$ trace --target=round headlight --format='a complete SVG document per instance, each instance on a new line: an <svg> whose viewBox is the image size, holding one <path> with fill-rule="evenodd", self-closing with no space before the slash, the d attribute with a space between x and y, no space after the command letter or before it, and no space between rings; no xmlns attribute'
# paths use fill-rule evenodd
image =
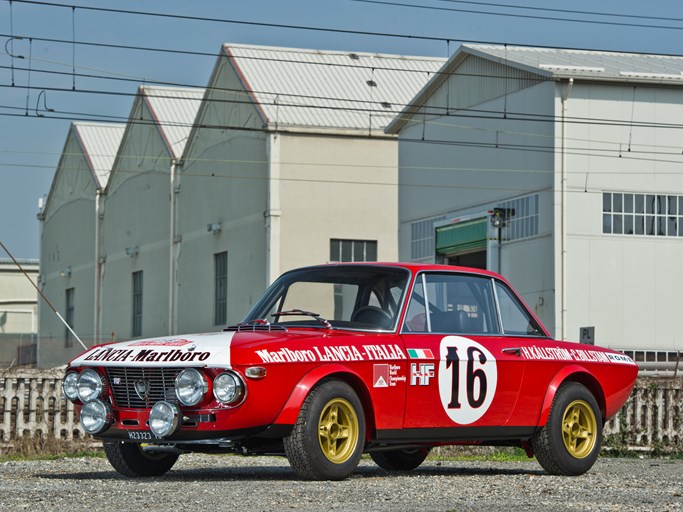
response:
<svg viewBox="0 0 683 512"><path fill-rule="evenodd" d="M62 390L67 399L74 401L78 399L78 374L75 372L68 372L63 380Z"/></svg>
<svg viewBox="0 0 683 512"><path fill-rule="evenodd" d="M77 394L81 402L85 403L100 396L103 388L102 379L98 373L91 369L87 369L79 374L77 384Z"/></svg>
<svg viewBox="0 0 683 512"><path fill-rule="evenodd" d="M90 434L97 434L105 430L109 427L111 420L111 409L109 405L98 399L87 402L81 409L80 420L82 426L85 431Z"/></svg>
<svg viewBox="0 0 683 512"><path fill-rule="evenodd" d="M244 386L240 378L234 372L225 372L220 374L214 379L213 392L217 400L225 404L234 404L240 401L244 395Z"/></svg>
<svg viewBox="0 0 683 512"><path fill-rule="evenodd" d="M149 418L149 425L150 429L154 435L161 438L166 437L176 432L179 425L180 411L176 405L167 401L162 401L157 403L152 407Z"/></svg>
<svg viewBox="0 0 683 512"><path fill-rule="evenodd" d="M175 390L177 398L183 405L190 406L197 405L203 398L208 389L208 383L201 373L195 369L185 369L177 375L175 383Z"/></svg>

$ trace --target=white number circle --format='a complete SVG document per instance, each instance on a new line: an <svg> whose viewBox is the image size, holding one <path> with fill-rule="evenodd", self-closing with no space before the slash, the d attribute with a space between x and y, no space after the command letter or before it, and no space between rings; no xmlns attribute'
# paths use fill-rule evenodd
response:
<svg viewBox="0 0 683 512"><path fill-rule="evenodd" d="M448 336L443 338L440 344L440 359L438 376L439 392L442 405L446 413L453 422L464 425L473 423L483 416L490 406L495 394L497 383L497 367L495 358L485 347L473 340L459 336Z"/></svg>

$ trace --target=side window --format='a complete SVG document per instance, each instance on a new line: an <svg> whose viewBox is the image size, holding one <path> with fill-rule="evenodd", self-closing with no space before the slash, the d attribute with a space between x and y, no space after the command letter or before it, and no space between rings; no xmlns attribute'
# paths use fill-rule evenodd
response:
<svg viewBox="0 0 683 512"><path fill-rule="evenodd" d="M405 324L405 331L410 332L427 332L426 311L422 280L419 275L414 286L413 292L411 296L406 315Z"/></svg>
<svg viewBox="0 0 683 512"><path fill-rule="evenodd" d="M424 275L425 287L421 281L415 285L407 313L405 327L407 332L422 332L468 334L498 334L499 330L493 296L492 280L488 278L463 274L435 273Z"/></svg>
<svg viewBox="0 0 683 512"><path fill-rule="evenodd" d="M496 281L496 290L503 329L505 334L528 336L545 336L538 325L518 300L507 287Z"/></svg>

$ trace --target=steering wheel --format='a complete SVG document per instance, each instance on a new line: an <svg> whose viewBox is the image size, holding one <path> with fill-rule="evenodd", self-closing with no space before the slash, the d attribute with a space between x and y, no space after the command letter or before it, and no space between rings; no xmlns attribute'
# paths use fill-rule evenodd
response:
<svg viewBox="0 0 683 512"><path fill-rule="evenodd" d="M351 321L374 325L383 329L390 329L393 324L393 320L390 314L378 307L374 306L363 306L356 310L351 317Z"/></svg>

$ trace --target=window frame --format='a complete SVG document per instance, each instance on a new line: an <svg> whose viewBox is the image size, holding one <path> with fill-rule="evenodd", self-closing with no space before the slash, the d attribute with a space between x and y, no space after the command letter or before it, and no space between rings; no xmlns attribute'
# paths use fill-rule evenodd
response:
<svg viewBox="0 0 683 512"><path fill-rule="evenodd" d="M132 337L138 337L142 336L143 310L143 270L132 272L132 324L131 329Z"/></svg>
<svg viewBox="0 0 683 512"><path fill-rule="evenodd" d="M228 251L223 251L218 253L214 253L214 325L227 325L228 297L227 287L228 285Z"/></svg>

